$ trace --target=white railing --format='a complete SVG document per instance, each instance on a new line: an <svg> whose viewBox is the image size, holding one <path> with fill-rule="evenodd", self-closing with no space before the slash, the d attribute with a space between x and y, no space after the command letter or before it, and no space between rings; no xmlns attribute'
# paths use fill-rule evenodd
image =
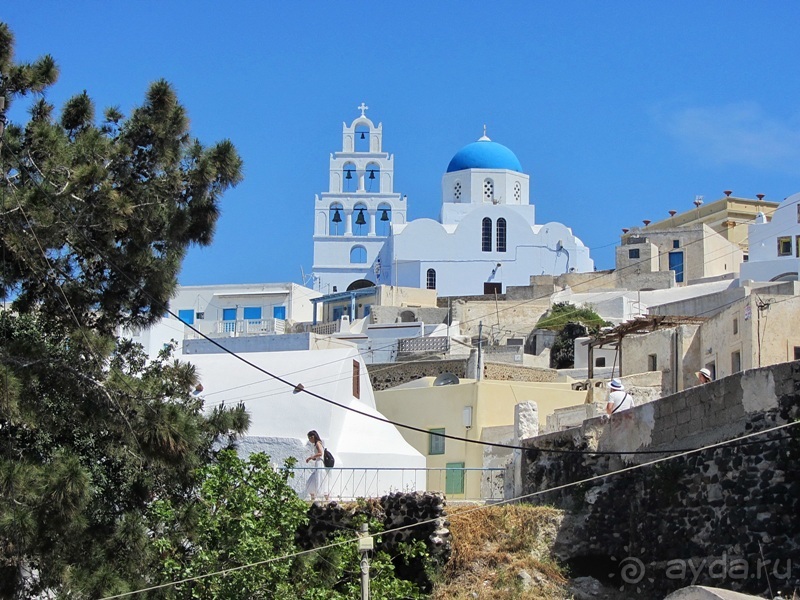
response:
<svg viewBox="0 0 800 600"><path fill-rule="evenodd" d="M264 319L244 320L216 321L214 327L214 334L218 335L234 337L275 334L283 334L285 330L285 322L283 319L268 318Z"/></svg>
<svg viewBox="0 0 800 600"><path fill-rule="evenodd" d="M309 498L311 491L320 499L324 496L338 500L353 500L357 498L373 498L396 492L442 492L450 499L493 502L503 500L504 468L330 468L296 467L292 469L294 476L289 482L292 487L302 498Z"/></svg>

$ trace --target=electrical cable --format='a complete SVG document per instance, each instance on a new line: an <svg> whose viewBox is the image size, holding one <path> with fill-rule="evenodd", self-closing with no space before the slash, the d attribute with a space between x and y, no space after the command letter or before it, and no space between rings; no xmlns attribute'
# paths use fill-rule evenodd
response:
<svg viewBox="0 0 800 600"><path fill-rule="evenodd" d="M193 325L184 322L186 326L208 342L252 368L298 392L306 394L327 403L371 419L405 429L431 435L430 431L414 426L393 421L384 417L365 412L325 397L309 390L300 382L293 383L253 363L200 331ZM436 433L435 435L447 439L486 446L510 449L536 449L479 440L473 440L449 434L442 434ZM78 228L73 223L69 223L85 240L89 245L125 278L135 285L135 281L107 257L103 255L87 236ZM659 451L605 452L584 452L550 449L541 449L546 452L569 454L581 453L586 454L659 454L664 453ZM164 307L166 312L175 318L180 319L169 307ZM514 306L519 306L532 301L528 300ZM62 214L63 220L68 221Z"/></svg>
<svg viewBox="0 0 800 600"><path fill-rule="evenodd" d="M800 421L794 421L755 432L742 435L733 439L706 445L700 448L684 451L664 457L622 468L610 472L592 476L576 481L525 494L509 499L505 499L491 505L478 506L446 516L449 519L460 518L464 516L487 508L509 504L532 498L556 491L562 490L662 463L689 455L720 447L726 446L732 443L795 426L800 425ZM359 538L354 538L324 545L313 549L301 551L248 564L221 570L119 594L104 597L99 600L113 600L175 586L181 584L208 578L284 560L326 549L356 542ZM425 525L438 523L442 517L438 517L400 526L377 533L375 535L385 535ZM767 443L777 440L766 440L758 443Z"/></svg>

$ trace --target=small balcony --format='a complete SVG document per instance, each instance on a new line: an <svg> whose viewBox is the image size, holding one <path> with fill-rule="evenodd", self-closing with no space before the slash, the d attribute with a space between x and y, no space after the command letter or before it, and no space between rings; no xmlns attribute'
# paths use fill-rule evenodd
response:
<svg viewBox="0 0 800 600"><path fill-rule="evenodd" d="M186 339L195 339L203 336L214 337L240 337L281 334L285 333L285 319L267 318L265 319L213 321L195 321L193 327L201 332L201 336L193 330L186 328Z"/></svg>

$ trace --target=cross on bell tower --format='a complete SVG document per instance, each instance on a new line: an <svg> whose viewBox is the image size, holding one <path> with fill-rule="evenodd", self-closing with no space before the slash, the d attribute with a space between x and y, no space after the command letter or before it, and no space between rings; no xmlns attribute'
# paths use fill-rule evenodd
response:
<svg viewBox="0 0 800 600"><path fill-rule="evenodd" d="M365 111L368 110L369 107L365 105L365 104L363 101L359 107L357 107L361 112L361 117L365 117Z"/></svg>

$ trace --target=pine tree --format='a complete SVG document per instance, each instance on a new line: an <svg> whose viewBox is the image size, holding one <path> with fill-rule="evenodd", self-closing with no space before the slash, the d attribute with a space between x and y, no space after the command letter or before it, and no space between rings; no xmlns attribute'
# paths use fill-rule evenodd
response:
<svg viewBox="0 0 800 600"><path fill-rule="evenodd" d="M165 80L152 84L141 106L126 117L116 108L107 109L97 124L94 104L86 91L70 99L58 114L42 95L59 77L55 62L49 55L27 65L14 62L12 32L0 22L0 118L5 126L0 146L0 289L5 303L0 315L0 597L28 597L47 589L75 598L103 596L143 586L159 557L152 544L148 509L154 500L181 502L196 490L195 474L211 460L214 441L245 431L249 419L241 406L204 413L201 401L190 393L198 377L191 366L173 361L168 348L157 361L148 362L140 347L115 337L120 327L144 327L159 319L176 287L180 264L190 244L210 244L223 192L241 180L241 160L229 140L207 148L190 136L188 118L172 87ZM28 123L6 122L10 106L33 95Z"/></svg>

